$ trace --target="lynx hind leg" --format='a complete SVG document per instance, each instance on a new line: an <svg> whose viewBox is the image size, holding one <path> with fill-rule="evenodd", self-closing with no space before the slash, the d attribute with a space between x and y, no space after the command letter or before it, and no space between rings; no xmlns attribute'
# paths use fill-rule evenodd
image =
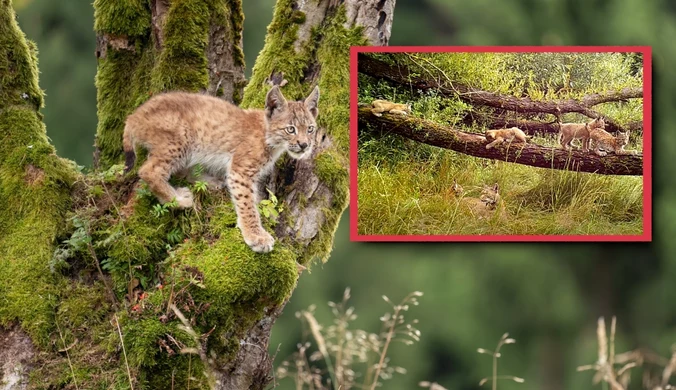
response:
<svg viewBox="0 0 676 390"><path fill-rule="evenodd" d="M245 242L254 252L263 253L269 252L273 249L274 239L262 226L260 216L257 208L255 204L255 180L249 175L239 173L232 170L227 177L227 182L237 215L237 225L240 229Z"/></svg>
<svg viewBox="0 0 676 390"><path fill-rule="evenodd" d="M189 189L185 188L176 189L169 184L168 180L174 170L172 162L176 160L169 157L159 158L151 154L139 170L138 174L140 178L146 182L152 192L163 204L170 202L175 199L179 208L188 208L193 206L193 196Z"/></svg>
<svg viewBox="0 0 676 390"><path fill-rule="evenodd" d="M560 145L562 149L567 150L568 150L566 146L567 140L567 136L566 138L565 134L561 133L558 140Z"/></svg>

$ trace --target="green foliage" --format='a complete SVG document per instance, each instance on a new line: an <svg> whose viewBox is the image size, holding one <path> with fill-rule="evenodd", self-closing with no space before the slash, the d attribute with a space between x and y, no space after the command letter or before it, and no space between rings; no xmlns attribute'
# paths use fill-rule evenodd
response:
<svg viewBox="0 0 676 390"><path fill-rule="evenodd" d="M277 219L279 215L283 210L283 206L279 204L279 202L276 196L270 190L266 188L268 195L268 199L261 200L258 206L260 213L267 218L269 218L276 223Z"/></svg>

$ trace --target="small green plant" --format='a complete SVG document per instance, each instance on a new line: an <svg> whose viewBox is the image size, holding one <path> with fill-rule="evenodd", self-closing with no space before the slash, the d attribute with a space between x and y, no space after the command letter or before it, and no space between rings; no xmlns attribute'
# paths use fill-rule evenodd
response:
<svg viewBox="0 0 676 390"><path fill-rule="evenodd" d="M94 262L100 278L104 284L107 292L112 303L118 303L112 288L103 273L102 266L99 260L92 243L91 228L91 221L89 218L90 209L84 209L79 213L71 217L69 221L73 224L74 230L70 238L64 241L55 251L49 263L51 272L59 272L71 268L67 260L74 257L78 254L82 254L85 258L89 257Z"/></svg>
<svg viewBox="0 0 676 390"><path fill-rule="evenodd" d="M524 379L519 377L507 375L497 375L498 367L498 359L502 356L500 352L501 347L506 344L512 344L516 342L515 339L509 337L508 333L505 333L500 339L494 352L483 348L478 348L477 352L481 354L486 354L492 356L493 360L492 372L492 376L483 378L479 383L479 386L482 386L490 380L492 384L492 390L497 390L497 381L501 379L506 379L511 380L518 383L524 383Z"/></svg>
<svg viewBox="0 0 676 390"><path fill-rule="evenodd" d="M151 212L152 214L155 218L159 218L166 214L169 210L178 206L176 199L171 200L173 201L167 203L161 204L157 204L153 205Z"/></svg>
<svg viewBox="0 0 676 390"><path fill-rule="evenodd" d="M266 218L270 218L275 223L279 215L283 210L283 205L279 204L277 197L270 190L266 188L269 198L260 201L259 206L259 210Z"/></svg>
<svg viewBox="0 0 676 390"><path fill-rule="evenodd" d="M193 190L197 193L207 193L208 191L208 186L207 182L203 181L196 181L193 185Z"/></svg>

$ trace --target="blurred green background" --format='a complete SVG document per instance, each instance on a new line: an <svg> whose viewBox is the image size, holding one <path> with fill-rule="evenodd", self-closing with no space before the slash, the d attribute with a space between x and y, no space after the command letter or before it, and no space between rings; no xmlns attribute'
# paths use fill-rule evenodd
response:
<svg viewBox="0 0 676 390"><path fill-rule="evenodd" d="M516 338L517 344L504 347L500 372L526 378L526 383L501 382L499 388L545 390L593 388L590 372L577 373L575 367L595 361L595 326L598 316L618 315L618 352L643 346L667 357L676 338L676 191L672 156L676 153L674 130L676 39L676 2L664 0L472 0L398 0L390 44L394 45L649 45L653 47L654 167L654 244L471 244L451 243L445 244L349 243L347 212L337 233L333 255L327 264L313 266L311 274L304 274L283 316L274 329L271 350L279 348L277 363L292 353L301 337L301 326L293 313L316 303L319 322L330 325L332 318L326 301L339 301L346 286L352 287L352 302L359 316L354 325L375 333L380 327L379 317L389 309L380 296L386 295L396 302L412 290L424 291L420 306L413 307L406 316L420 320L421 342L410 346L397 343L391 349L391 365L404 367L409 371L385 383L384 389L414 389L421 380L435 381L451 389L477 389L479 380L490 373L490 357L476 353L477 347L492 348L504 331ZM45 114L47 130L60 155L90 166L96 125L95 72L93 13L91 1L15 0L21 28L38 44L42 87L47 92ZM266 27L272 16L273 0L245 0L244 46L249 71L262 46ZM641 370L632 373L632 388L641 388ZM291 381L281 381L278 389L294 389Z"/></svg>

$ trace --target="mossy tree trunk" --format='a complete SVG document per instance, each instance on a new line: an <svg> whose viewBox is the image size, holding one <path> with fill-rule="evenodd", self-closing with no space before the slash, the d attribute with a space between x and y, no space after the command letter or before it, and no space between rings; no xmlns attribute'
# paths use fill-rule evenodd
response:
<svg viewBox="0 0 676 390"><path fill-rule="evenodd" d="M278 0L263 50L246 89L243 74L241 0L98 0L94 1L99 64L97 78L99 123L96 140L96 171L83 176L72 163L58 158L46 136L38 110L42 103L34 51L17 26L10 0L0 0L0 330L0 339L16 349L40 351L12 360L0 353L0 383L8 388L22 388L30 373L31 385L88 388L172 388L263 389L270 381L271 363L267 353L270 330L296 285L299 273L314 259L328 259L338 221L347 204L347 172L349 81L349 46L388 43L395 0L302 1ZM196 193L198 208L185 211L162 208L134 177L121 176L121 136L126 115L154 94L169 90L206 91L247 107L261 107L270 81L283 81L286 98L301 99L316 85L321 86L319 146L311 159L300 161L282 160L268 183L285 207L278 221L265 221L279 240L273 252L259 255L248 249L235 225L235 212L225 193Z"/></svg>

